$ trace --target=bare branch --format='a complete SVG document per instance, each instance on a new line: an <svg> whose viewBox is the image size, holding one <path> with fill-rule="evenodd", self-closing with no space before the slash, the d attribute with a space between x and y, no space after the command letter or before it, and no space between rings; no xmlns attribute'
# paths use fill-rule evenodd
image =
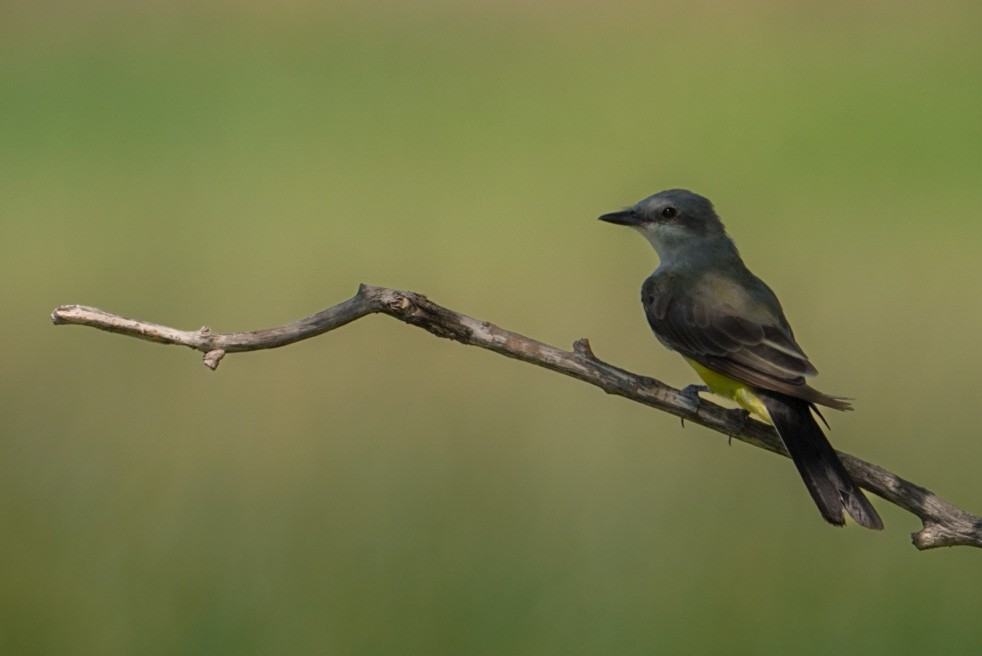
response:
<svg viewBox="0 0 982 656"><path fill-rule="evenodd" d="M272 329L235 333L215 333L206 327L191 332L122 317L96 308L75 305L61 306L50 315L55 324L78 324L165 344L183 345L202 352L205 365L214 370L226 354L280 347L321 334L373 313L385 314L434 334L550 369L599 387L606 392L636 401L769 451L788 456L780 439L771 427L748 418L741 410L730 410L682 392L652 378L640 376L598 360L586 339L577 340L569 352L437 305L421 294L362 284L354 297L299 321ZM927 490L873 464L840 452L845 466L860 486L919 517L924 527L911 536L918 550L959 545L982 547L982 518L957 508Z"/></svg>

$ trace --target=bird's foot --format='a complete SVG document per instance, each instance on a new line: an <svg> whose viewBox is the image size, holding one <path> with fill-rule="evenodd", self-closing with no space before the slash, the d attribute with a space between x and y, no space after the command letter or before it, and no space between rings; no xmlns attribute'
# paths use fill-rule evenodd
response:
<svg viewBox="0 0 982 656"><path fill-rule="evenodd" d="M697 405L701 400L699 393L704 392L708 392L709 390L708 386L702 385L691 384L680 390L680 394Z"/></svg>
<svg viewBox="0 0 982 656"><path fill-rule="evenodd" d="M698 393L710 391L709 390L708 386L692 384L687 386L680 391L680 395L690 402L697 409L701 400ZM683 429L685 425L685 420L684 417L680 419Z"/></svg>

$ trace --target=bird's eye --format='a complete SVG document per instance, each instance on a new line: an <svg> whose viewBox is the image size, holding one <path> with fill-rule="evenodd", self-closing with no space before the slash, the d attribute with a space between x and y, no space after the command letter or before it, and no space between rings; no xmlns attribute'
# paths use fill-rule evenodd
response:
<svg viewBox="0 0 982 656"><path fill-rule="evenodd" d="M660 213L661 217L665 219L669 219L674 218L677 214L677 209L671 206L669 206L662 209Z"/></svg>

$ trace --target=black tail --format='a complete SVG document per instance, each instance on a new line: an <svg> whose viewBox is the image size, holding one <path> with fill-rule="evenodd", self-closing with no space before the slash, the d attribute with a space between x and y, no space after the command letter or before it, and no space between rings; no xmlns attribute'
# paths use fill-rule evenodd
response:
<svg viewBox="0 0 982 656"><path fill-rule="evenodd" d="M844 525L843 509L859 524L871 529L883 529L882 521L866 497L854 482L813 416L809 402L777 393L755 390L769 412L772 421L816 504L824 517L830 524Z"/></svg>

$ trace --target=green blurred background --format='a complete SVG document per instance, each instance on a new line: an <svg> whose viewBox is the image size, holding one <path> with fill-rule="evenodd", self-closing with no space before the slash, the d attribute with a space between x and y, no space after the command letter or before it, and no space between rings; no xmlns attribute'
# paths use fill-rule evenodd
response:
<svg viewBox="0 0 982 656"><path fill-rule="evenodd" d="M818 387L856 398L857 412L830 416L834 444L905 475L969 510L982 511L977 410L982 362L979 246L982 199L982 5L976 2L895 3L719 2L695 3L342 2L4 3L0 6L0 269L6 282L0 450L0 652L14 654L326 654L973 653L982 648L982 553L964 548L918 554L908 542L917 520L881 501L884 533L825 526L788 461L751 448L555 374L427 335L384 317L369 317L334 333L277 351L231 356L212 374L194 353L74 327L52 327L47 314L58 304L81 303L179 327L245 330L285 323L347 298L364 282L421 291L440 303L563 347L588 336L600 358L681 386L694 374L656 343L643 320L637 291L656 260L643 238L594 219L666 187L685 186L712 197L752 269L777 289L802 344L823 373Z"/></svg>

